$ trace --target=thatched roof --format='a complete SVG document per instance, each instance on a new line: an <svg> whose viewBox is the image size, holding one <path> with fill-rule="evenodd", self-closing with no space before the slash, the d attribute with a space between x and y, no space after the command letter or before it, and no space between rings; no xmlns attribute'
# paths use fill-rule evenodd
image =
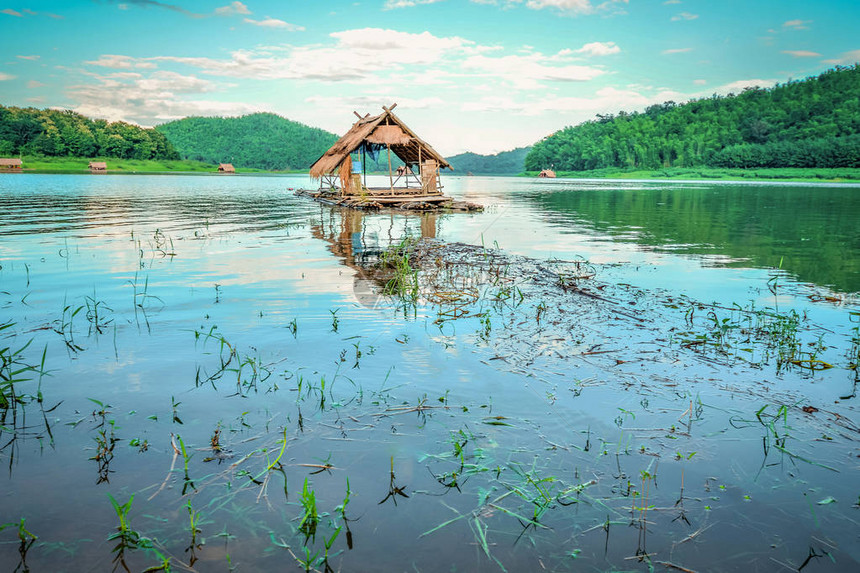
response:
<svg viewBox="0 0 860 573"><path fill-rule="evenodd" d="M88 167L92 170L106 170L107 168L106 162L93 161L91 162L90 162Z"/></svg>
<svg viewBox="0 0 860 573"><path fill-rule="evenodd" d="M310 176L316 178L336 172L349 155L360 148L363 142L390 145L391 151L407 165L419 163L419 156L422 161L432 159L436 161L440 168L454 169L444 158L403 123L392 111L397 104L393 104L390 108L383 106L384 113L371 117L369 115L359 119L346 134L341 137L332 147L310 167Z"/></svg>
<svg viewBox="0 0 860 573"><path fill-rule="evenodd" d="M229 163L220 163L218 169L218 171L225 172L235 172L235 169L233 165Z"/></svg>
<svg viewBox="0 0 860 573"><path fill-rule="evenodd" d="M19 158L0 158L0 167L20 167L22 164L22 160Z"/></svg>

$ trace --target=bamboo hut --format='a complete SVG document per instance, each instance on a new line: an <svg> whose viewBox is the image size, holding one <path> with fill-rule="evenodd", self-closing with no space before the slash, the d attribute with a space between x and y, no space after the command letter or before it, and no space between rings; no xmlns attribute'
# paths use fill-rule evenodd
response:
<svg viewBox="0 0 860 573"><path fill-rule="evenodd" d="M19 158L0 158L0 169L7 170L22 170L22 160Z"/></svg>
<svg viewBox="0 0 860 573"><path fill-rule="evenodd" d="M551 169L544 169L539 173L538 177L541 178L556 178L556 172Z"/></svg>
<svg viewBox="0 0 860 573"><path fill-rule="evenodd" d="M88 167L91 172L97 173L102 172L107 172L107 167L106 162L90 161Z"/></svg>
<svg viewBox="0 0 860 573"><path fill-rule="evenodd" d="M389 107L383 106L384 113L374 116L356 114L358 121L323 155L310 168L310 177L321 182L318 193L343 204L372 203L380 205L393 205L438 203L451 202L450 198L443 195L440 174L442 168L454 169L447 161L427 143L420 138L393 113L396 103ZM387 157L388 169L388 185L372 187L368 185L366 172L367 158L377 160L380 156ZM404 165L397 168L392 168L392 155L402 161Z"/></svg>
<svg viewBox="0 0 860 573"><path fill-rule="evenodd" d="M229 163L220 163L218 168L218 172L225 173L235 173L235 169L233 165Z"/></svg>

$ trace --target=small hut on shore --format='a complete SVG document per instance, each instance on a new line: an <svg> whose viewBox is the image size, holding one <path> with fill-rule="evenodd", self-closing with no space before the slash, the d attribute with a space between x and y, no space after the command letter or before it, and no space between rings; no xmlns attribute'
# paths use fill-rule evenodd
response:
<svg viewBox="0 0 860 573"><path fill-rule="evenodd" d="M0 170L22 170L22 160L19 158L0 158Z"/></svg>
<svg viewBox="0 0 860 573"><path fill-rule="evenodd" d="M94 173L107 172L107 167L106 162L95 161L91 161L88 166L89 170Z"/></svg>
<svg viewBox="0 0 860 573"><path fill-rule="evenodd" d="M218 168L218 172L225 173L235 173L235 169L233 165L229 163L220 163Z"/></svg>
<svg viewBox="0 0 860 573"><path fill-rule="evenodd" d="M358 118L349 131L344 135L322 156L310 168L311 177L320 181L319 192L352 202L373 202L379 204L428 203L452 201L443 195L440 174L442 168L454 169L447 161L427 143L421 139L394 114L395 103L389 107L383 106L384 113L375 116L355 114ZM367 157L376 160L382 154L387 155L389 181L387 186L368 187L366 174ZM403 162L403 166L392 169L392 154Z"/></svg>
<svg viewBox="0 0 860 573"><path fill-rule="evenodd" d="M538 177L543 178L556 178L556 173L551 169L544 169L539 173Z"/></svg>

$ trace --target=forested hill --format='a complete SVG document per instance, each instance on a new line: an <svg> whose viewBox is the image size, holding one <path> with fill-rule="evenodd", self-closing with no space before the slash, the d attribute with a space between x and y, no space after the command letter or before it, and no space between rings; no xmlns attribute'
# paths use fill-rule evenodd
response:
<svg viewBox="0 0 860 573"><path fill-rule="evenodd" d="M620 112L615 116L600 116L595 120L561 130L537 143L525 159L526 169L533 171L551 167L564 171L577 171L613 167L648 169L702 166L740 168L784 167L860 167L860 63L850 67L838 67L804 80L787 82L768 89L750 88L737 95L699 99L680 105L673 102L650 106L641 113Z"/></svg>
<svg viewBox="0 0 860 573"><path fill-rule="evenodd" d="M248 167L271 170L306 169L324 153L339 137L332 133L292 121L271 113L256 113L250 115L229 118L213 117L191 117L160 125L155 128L168 138L183 158L213 163L231 163L238 167Z"/></svg>
<svg viewBox="0 0 860 573"><path fill-rule="evenodd" d="M492 155L481 155L469 152L464 153L447 158L448 162L453 166L456 173L463 175L470 173L477 174L518 174L523 171L525 158L531 148L525 147L511 150Z"/></svg>
<svg viewBox="0 0 860 573"><path fill-rule="evenodd" d="M159 132L123 122L109 122L100 119L92 120L75 112L46 109L8 107L0 106L0 158L20 155L92 157L111 157L127 159L179 159L178 155L166 138Z"/></svg>

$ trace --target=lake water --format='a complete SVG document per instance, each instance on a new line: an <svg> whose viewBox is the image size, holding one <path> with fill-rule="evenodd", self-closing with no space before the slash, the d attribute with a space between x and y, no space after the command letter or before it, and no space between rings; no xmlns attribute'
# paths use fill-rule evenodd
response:
<svg viewBox="0 0 860 573"><path fill-rule="evenodd" d="M741 183L535 180L514 178L446 177L446 193L487 206L484 212L442 214L360 213L323 206L292 194L311 183L304 176L58 175L12 174L0 177L0 463L3 469L0 564L36 571L140 570L169 563L172 570L523 571L693 570L697 571L860 570L858 363L860 356L860 187L845 185L753 185ZM384 295L372 266L379 252L406 237L431 239L416 301Z"/></svg>

